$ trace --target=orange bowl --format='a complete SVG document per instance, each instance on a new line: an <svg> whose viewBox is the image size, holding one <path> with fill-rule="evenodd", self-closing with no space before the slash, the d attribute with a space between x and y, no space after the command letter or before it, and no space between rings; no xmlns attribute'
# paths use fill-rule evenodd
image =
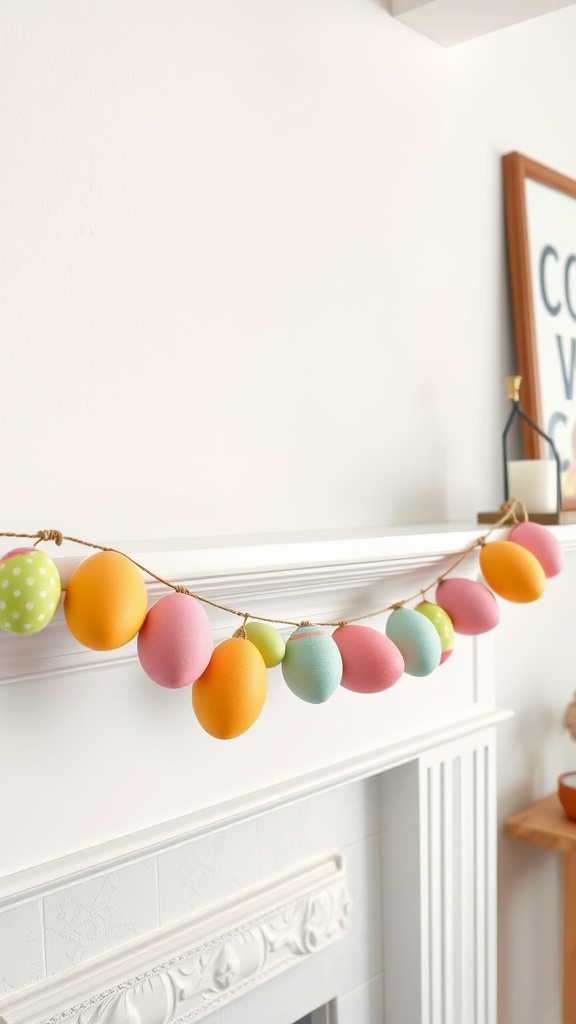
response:
<svg viewBox="0 0 576 1024"><path fill-rule="evenodd" d="M561 804L567 816L572 820L576 821L576 771L572 771L561 774L558 780L558 796Z"/></svg>

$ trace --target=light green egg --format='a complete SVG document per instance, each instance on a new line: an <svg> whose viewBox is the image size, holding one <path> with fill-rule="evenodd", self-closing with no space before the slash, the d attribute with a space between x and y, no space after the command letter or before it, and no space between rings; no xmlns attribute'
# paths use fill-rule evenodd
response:
<svg viewBox="0 0 576 1024"><path fill-rule="evenodd" d="M51 621L58 607L61 591L61 584L57 569L52 560L42 551L33 550L17 555L8 557L5 561L0 562L0 628L9 632L22 635L28 635L44 629Z"/></svg>
<svg viewBox="0 0 576 1024"><path fill-rule="evenodd" d="M245 631L247 638L257 647L267 667L270 668L279 665L283 660L285 653L285 644L284 640L278 631L266 623L254 621L246 623Z"/></svg>
<svg viewBox="0 0 576 1024"><path fill-rule="evenodd" d="M443 652L451 650L454 645L455 639L455 631L451 620L445 610L435 603L424 601L417 605L415 610L426 616L432 623L439 633Z"/></svg>

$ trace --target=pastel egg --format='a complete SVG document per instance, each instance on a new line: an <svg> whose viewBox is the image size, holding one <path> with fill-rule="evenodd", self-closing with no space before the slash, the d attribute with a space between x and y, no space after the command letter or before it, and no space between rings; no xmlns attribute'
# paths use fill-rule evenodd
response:
<svg viewBox="0 0 576 1024"><path fill-rule="evenodd" d="M23 635L36 633L45 628L51 621L58 607L61 591L61 583L56 565L43 551L32 549L19 554L10 552L0 564L0 628L8 632Z"/></svg>
<svg viewBox="0 0 576 1024"><path fill-rule="evenodd" d="M545 590L546 578L543 568L537 558L526 548L518 544L506 540L487 543L481 548L479 561L482 574L488 585L496 594L508 601L519 603L531 602L539 598Z"/></svg>
<svg viewBox="0 0 576 1024"><path fill-rule="evenodd" d="M68 584L64 604L64 611L67 625L71 633L82 645L95 650L110 650L123 646L135 637L143 623L147 610L147 595L145 583L138 569L128 557L116 551L101 551L85 559L73 573Z"/></svg>
<svg viewBox="0 0 576 1024"><path fill-rule="evenodd" d="M531 552L541 564L547 578L551 578L559 574L564 566L564 552L562 546L555 535L544 526L538 523L527 521L519 524L513 528L509 536L509 541L519 544Z"/></svg>
<svg viewBox="0 0 576 1024"><path fill-rule="evenodd" d="M339 687L343 671L342 657L337 645L330 634L315 626L303 626L296 629L288 639L282 666L282 671L285 681L292 692L301 699L311 704L319 704L328 700Z"/></svg>
<svg viewBox="0 0 576 1024"><path fill-rule="evenodd" d="M458 577L452 577L439 583L435 592L436 603L445 610L452 622L455 632L462 635L480 635L493 629L499 623L500 613L495 596L486 586L476 581Z"/></svg>
<svg viewBox="0 0 576 1024"><path fill-rule="evenodd" d="M455 640L455 633L452 621L444 609L437 604L428 601L424 601L417 605L415 610L426 616L436 629L440 637L442 653L440 660L440 664L444 663L452 653Z"/></svg>
<svg viewBox="0 0 576 1024"><path fill-rule="evenodd" d="M33 547L18 547L20 548L15 548L9 551L3 556L2 555L2 560L5 561L12 557L22 554L26 554L38 550Z"/></svg>
<svg viewBox="0 0 576 1024"><path fill-rule="evenodd" d="M267 691L267 674L263 658L254 644L242 637L232 637L219 644L215 649L205 671L192 685L192 706L199 723L206 732L217 739L232 739L246 732L256 721L264 707Z"/></svg>
<svg viewBox="0 0 576 1024"><path fill-rule="evenodd" d="M270 668L279 665L283 659L285 652L285 641L277 630L268 624L263 622L251 621L246 624L245 629L247 638L257 647L264 660L266 667Z"/></svg>
<svg viewBox="0 0 576 1024"><path fill-rule="evenodd" d="M205 610L197 600L186 594L175 592L160 599L148 612L138 633L137 646L138 657L145 672L155 683L168 688L178 688L192 684L205 670L213 652L213 638L211 625Z"/></svg>
<svg viewBox="0 0 576 1024"><path fill-rule="evenodd" d="M401 607L394 610L390 615L386 624L386 634L399 649L405 662L405 672L410 675L422 677L431 674L439 665L442 651L441 643L439 634L429 619L414 610Z"/></svg>
<svg viewBox="0 0 576 1024"><path fill-rule="evenodd" d="M387 636L370 627L356 624L347 624L337 628L331 636L342 656L343 670L341 685L346 689L360 693L375 693L389 688L399 680L404 670L404 660L398 648Z"/></svg>

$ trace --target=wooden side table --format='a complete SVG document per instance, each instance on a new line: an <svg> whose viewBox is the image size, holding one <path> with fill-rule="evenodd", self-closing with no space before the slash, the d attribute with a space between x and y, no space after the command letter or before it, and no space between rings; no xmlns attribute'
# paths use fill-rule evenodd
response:
<svg viewBox="0 0 576 1024"><path fill-rule="evenodd" d="M510 817L505 824L506 833L513 838L531 844L550 848L561 852L564 857L563 898L563 1024L576 1024L576 824L567 817L555 793Z"/></svg>

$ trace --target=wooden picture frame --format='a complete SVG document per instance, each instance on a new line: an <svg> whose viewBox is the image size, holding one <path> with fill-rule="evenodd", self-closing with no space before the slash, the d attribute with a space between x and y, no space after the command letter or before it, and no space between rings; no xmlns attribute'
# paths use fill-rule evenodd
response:
<svg viewBox="0 0 576 1024"><path fill-rule="evenodd" d="M576 181L517 152L511 152L502 157L508 257L518 374L522 377L520 396L522 408L552 440L560 458L561 470L562 509L576 510ZM523 453L526 458L547 458L550 454L547 443L523 424Z"/></svg>

